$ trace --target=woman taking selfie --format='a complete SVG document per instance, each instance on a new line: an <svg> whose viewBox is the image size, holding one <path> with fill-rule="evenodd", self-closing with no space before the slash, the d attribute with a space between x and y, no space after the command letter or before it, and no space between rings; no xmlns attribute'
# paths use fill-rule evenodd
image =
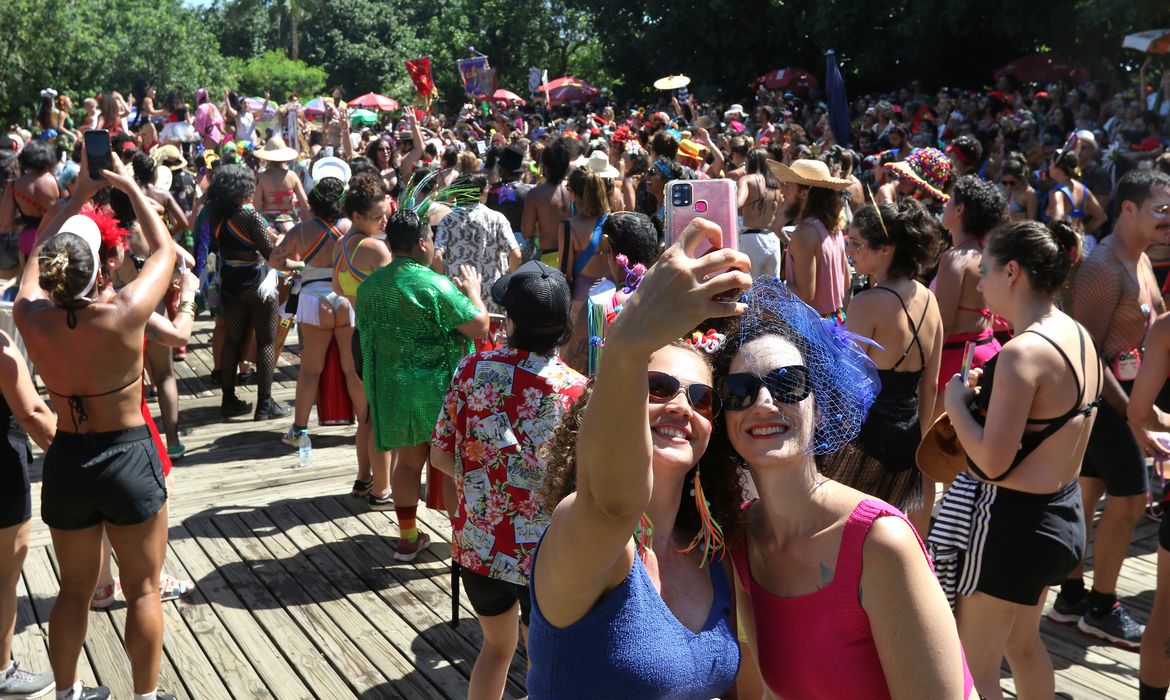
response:
<svg viewBox="0 0 1170 700"><path fill-rule="evenodd" d="M143 337L147 321L169 287L176 253L164 225L139 187L114 158L112 170L103 171L104 181L93 181L84 167L79 175L76 193L47 226L26 268L13 314L27 347L58 410L57 434L45 458L41 516L49 527L61 568L61 587L49 621L50 653L59 698L105 698L109 691L84 689L77 677L77 663L85 638L89 604L98 579L103 528L117 553L127 609L126 642L135 693L155 693L162 652L163 619L158 585L167 543L167 495L158 454L142 415L140 379L143 366ZM108 303L95 301L99 263L100 234L93 220L80 214L82 205L106 183L125 193L131 200L144 236L153 250L136 279L121 289ZM76 347L102 348L78 364Z"/></svg>

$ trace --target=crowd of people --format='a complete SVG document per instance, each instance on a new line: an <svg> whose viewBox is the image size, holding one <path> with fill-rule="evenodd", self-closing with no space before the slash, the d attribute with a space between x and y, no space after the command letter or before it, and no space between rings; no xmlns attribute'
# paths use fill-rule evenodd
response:
<svg viewBox="0 0 1170 700"><path fill-rule="evenodd" d="M521 631L528 649L530 697L1002 698L1001 665L1006 658L1019 698L1052 698L1055 672L1040 635L1041 615L1140 654L1140 700L1164 700L1170 681L1170 522L1160 527L1158 595L1144 626L1117 599L1117 581L1139 518L1157 518L1147 458L1170 456L1170 325L1163 300L1170 268L1170 71L1147 87L1144 66L1136 95L1102 83L1025 85L1007 76L989 91L908 87L852 102L850 133L834 135L820 95L760 90L744 103L724 104L668 93L652 105L520 106L476 98L452 114L408 109L367 127L353 120L340 92L309 113L294 94L283 106L234 94L159 95L149 83L80 101L45 90L35 124L0 138L0 269L27 357L0 334L0 385L7 414L0 540L0 696L103 700L109 691L84 686L76 673L88 611L124 596L135 700L156 700L164 602L194 587L163 572L171 464L183 458L174 362L183 361L196 316L208 313L222 419L289 420L272 435L273 449L306 444L325 372L337 371L355 420L353 496L396 515L395 560L410 562L431 543L416 517L419 504L447 511L453 527L452 561L484 633L468 696L500 699ZM30 530L29 437L46 451L41 513L63 568L48 633L52 672L33 673L11 662L17 587ZM733 180L736 232L699 218L672 237L669 182ZM272 397L273 372L294 326L300 358L294 406ZM82 132L107 132L114 156L107 170L90 173ZM84 366L73 363L66 339L105 349ZM246 381L257 385L255 406L236 395ZM49 401L39 395L24 360L34 365ZM119 580L109 574L110 549L118 555ZM161 432L146 402L157 395Z"/></svg>

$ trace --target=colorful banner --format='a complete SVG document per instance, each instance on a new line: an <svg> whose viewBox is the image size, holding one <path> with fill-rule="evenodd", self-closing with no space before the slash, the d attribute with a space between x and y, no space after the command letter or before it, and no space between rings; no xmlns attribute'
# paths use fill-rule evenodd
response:
<svg viewBox="0 0 1170 700"><path fill-rule="evenodd" d="M458 60L457 65L465 90L465 94L473 96L477 95L490 94L491 91L486 84L485 77L485 71L489 68L487 56L476 56L470 58Z"/></svg>
<svg viewBox="0 0 1170 700"><path fill-rule="evenodd" d="M405 61L406 68L415 87L419 94L425 97L429 96L434 92L435 88L431 73L431 59L428 57Z"/></svg>

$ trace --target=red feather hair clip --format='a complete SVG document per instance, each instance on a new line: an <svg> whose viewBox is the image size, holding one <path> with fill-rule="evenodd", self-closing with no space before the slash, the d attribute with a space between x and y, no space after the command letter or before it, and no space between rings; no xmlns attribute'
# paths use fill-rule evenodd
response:
<svg viewBox="0 0 1170 700"><path fill-rule="evenodd" d="M119 248L124 248L131 233L121 226L117 218L101 209L86 204L81 213L94 221L98 228L101 238L101 252L103 256L108 256Z"/></svg>

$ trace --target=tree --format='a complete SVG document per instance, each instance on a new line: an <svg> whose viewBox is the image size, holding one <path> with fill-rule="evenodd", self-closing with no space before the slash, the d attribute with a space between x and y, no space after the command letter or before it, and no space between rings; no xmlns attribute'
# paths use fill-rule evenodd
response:
<svg viewBox="0 0 1170 700"><path fill-rule="evenodd" d="M415 34L401 5L380 0L320 0L313 23L305 26L303 54L310 63L324 67L328 74L328 86L342 88L343 93L348 96L377 91L400 95L410 94L410 82L405 70L404 61L417 56L418 44Z"/></svg>
<svg viewBox="0 0 1170 700"><path fill-rule="evenodd" d="M240 64L239 69L238 91L245 95L260 95L266 90L270 91L273 97L279 101L284 101L292 92L301 95L317 95L324 89L327 75L323 68L308 65L302 61L289 59L281 50L269 50Z"/></svg>

